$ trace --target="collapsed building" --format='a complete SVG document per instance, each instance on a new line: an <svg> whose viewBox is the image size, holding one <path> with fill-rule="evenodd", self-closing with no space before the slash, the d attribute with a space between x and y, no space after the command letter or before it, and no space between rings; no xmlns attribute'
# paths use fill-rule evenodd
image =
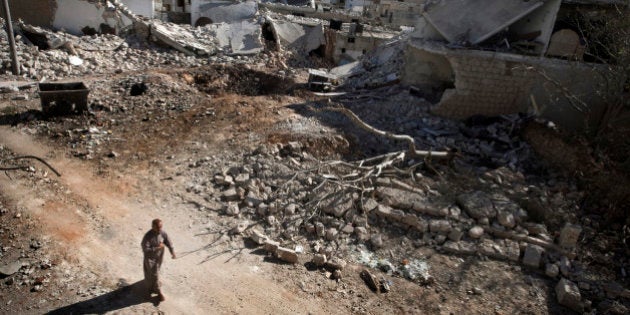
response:
<svg viewBox="0 0 630 315"><path fill-rule="evenodd" d="M510 113L532 111L564 126L573 129L583 127L585 120L595 125L603 114L607 103L615 93L621 92L621 85L609 86L614 81L613 74L608 65L594 61L598 57L586 54L586 46L590 39L584 33L572 26L569 17L580 10L590 9L591 14L602 14L602 7L597 8L601 12L584 6L611 4L619 1L569 1L554 0L542 1L501 1L486 0L462 3L452 1L440 1L427 6L416 30L405 53L405 66L401 81L405 83L440 90L442 94L434 113L455 118L464 118L479 114L491 116Z"/></svg>
<svg viewBox="0 0 630 315"><path fill-rule="evenodd" d="M611 58L600 51L588 30L580 29L579 21L604 19L607 11L626 2L619 0L545 0L531 1L515 0L451 1L366 1L323 3L348 9L345 13L322 10L321 2L299 1L268 3L253 1L199 0L184 1L120 0L113 1L59 0L48 2L25 0L11 2L13 15L32 25L79 34L134 32L145 38L162 43L188 55L209 56L217 54L238 55L253 55L264 50L263 39L273 41L277 50L286 49L302 55L317 55L340 65L361 62L333 71L330 79L338 82L362 72L356 69L365 68L381 74L381 84L400 83L410 86L435 103L434 113L451 118L461 119L476 115L491 116L521 112L530 112L549 119L567 128L578 129L597 124L605 112L607 103L621 92L624 84L606 61ZM198 28L163 23L150 17L160 10L188 14L187 22ZM378 72L378 67L394 60L396 67ZM391 45L404 45L403 49L391 54ZM380 85L372 79L368 87ZM348 5L362 8L356 10Z"/></svg>

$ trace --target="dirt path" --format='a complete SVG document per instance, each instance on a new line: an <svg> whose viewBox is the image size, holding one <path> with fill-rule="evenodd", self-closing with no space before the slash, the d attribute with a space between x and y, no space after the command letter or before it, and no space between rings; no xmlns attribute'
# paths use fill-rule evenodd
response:
<svg viewBox="0 0 630 315"><path fill-rule="evenodd" d="M329 313L324 304L297 291L290 291L271 279L268 274L273 267L260 256L244 251L237 256L226 245L226 238L213 243L215 235L198 235L214 224L211 219L200 215L198 211L181 203L167 191L147 191L138 185L141 174L121 174L104 178L95 175L88 163L64 158L64 154L35 141L32 137L0 126L0 144L18 154L45 156L64 175L58 179L64 192L61 196L52 192L42 192L40 188L0 176L0 192L29 214L44 219L43 232L58 243L60 251L66 251L65 255L96 274L100 279L114 287L116 283L134 284L142 279L140 240L149 227L151 219L161 216L180 256L177 260L166 259L162 272L167 301L160 304L137 297L141 292L136 285L85 301L80 301L59 311L86 309L98 312L120 311L137 313L161 311L170 314L245 313ZM220 248L228 248L226 253L213 255ZM119 297L117 303L111 304L111 295Z"/></svg>

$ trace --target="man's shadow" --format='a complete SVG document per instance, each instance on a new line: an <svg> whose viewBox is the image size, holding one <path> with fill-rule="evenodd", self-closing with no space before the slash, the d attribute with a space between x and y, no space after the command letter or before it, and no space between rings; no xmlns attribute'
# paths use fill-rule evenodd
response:
<svg viewBox="0 0 630 315"><path fill-rule="evenodd" d="M157 306L160 303L158 297L151 297L148 293L147 284L142 280L130 285L125 285L114 291L95 297L91 299L79 302L49 312L45 314L101 314L148 302L150 302Z"/></svg>

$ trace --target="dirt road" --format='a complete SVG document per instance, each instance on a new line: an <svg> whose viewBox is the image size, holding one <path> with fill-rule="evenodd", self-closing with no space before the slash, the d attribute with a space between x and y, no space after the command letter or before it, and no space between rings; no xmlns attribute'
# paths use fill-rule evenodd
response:
<svg viewBox="0 0 630 315"><path fill-rule="evenodd" d="M330 313L325 304L297 292L292 292L270 279L268 274L272 267L264 263L261 256L248 253L252 250L238 252L223 249L228 241L225 237L212 244L217 235L208 234L202 235L213 222L207 218L200 219L198 211L183 204L167 191L154 191L137 184L152 174L120 174L106 178L95 175L93 169L80 161L65 158L64 154L35 141L31 136L1 126L0 133L0 144L18 154L46 156L63 177L52 179L59 182L64 194L57 194L18 180L12 180L0 175L1 193L26 213L42 219L43 236L50 237L67 258L95 273L101 280L114 286L118 284L136 284L116 291L62 308L58 312L86 310L98 312L121 311L125 313L162 312L170 314L245 313ZM145 300L138 296L143 292L136 283L142 279L140 241L155 216L163 218L166 230L173 239L179 258L175 260L166 259L162 272L167 301L159 304L154 300Z"/></svg>

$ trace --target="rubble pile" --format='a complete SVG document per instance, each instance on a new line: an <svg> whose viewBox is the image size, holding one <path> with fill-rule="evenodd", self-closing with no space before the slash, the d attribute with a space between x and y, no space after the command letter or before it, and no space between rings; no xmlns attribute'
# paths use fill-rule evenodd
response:
<svg viewBox="0 0 630 315"><path fill-rule="evenodd" d="M566 187L567 192L552 192L557 188L536 177L526 178L521 172L506 167L482 171L478 179L463 186L416 173L416 183L401 183L399 179L383 177L371 183L375 189L371 196L348 192L341 193L323 184L325 176L313 170L321 166L321 162L308 152L304 143L290 142L279 145L266 145L229 162L209 157L187 164L188 170L195 174L186 191L204 198L206 208L234 217L263 223L263 234L281 244L295 244L312 249L312 254L323 254L329 259L341 252L348 254L362 244L376 251L386 248L391 229L403 231L413 241L408 256L414 247L428 246L444 252L460 255L480 255L500 260L517 262L538 270L561 264L562 259L572 258L581 228L568 226L561 230L549 231L547 226L536 221L538 208L527 205L531 202L543 208L556 209L564 219L573 218L568 212L574 209L580 196L575 187ZM470 142L483 144L478 137L465 138L460 132L453 132L447 141L455 147L467 148ZM410 117L399 108L396 113L380 112L381 117ZM522 157L517 161L517 168L531 162ZM390 121L388 125L406 126L402 121ZM506 128L500 124L492 124L483 128ZM426 117L425 122L436 119ZM423 187L415 190L408 187Z"/></svg>
<svg viewBox="0 0 630 315"><path fill-rule="evenodd" d="M378 87L399 82L403 70L404 64L405 46L407 45L409 38L408 34L401 34L401 35L380 46L375 49L369 51L358 61L364 71L360 71L357 75L354 75L343 82L343 89L348 90Z"/></svg>
<svg viewBox="0 0 630 315"><path fill-rule="evenodd" d="M216 48L216 33L209 32L205 29L178 25L179 32L171 32L170 35L176 34L175 39L184 36L181 42L190 45L185 39L190 37L199 42L206 53L199 55L191 55L184 52L175 50L170 47L162 47L136 35L131 34L123 38L115 35L108 35L76 36L64 33L57 33L41 28L25 25L23 29L36 33L47 38L46 43L56 42L61 44L51 46L46 44L45 49L28 40L27 35L18 35L16 41L18 48L18 57L21 67L21 72L24 77L36 80L55 80L60 78L119 72L140 71L163 66L188 68L202 66L211 63L268 63L276 57L269 53L256 54L251 56L231 55L221 52L220 48ZM11 73L11 60L8 49L8 45L3 45L0 55L4 61L0 66L0 73ZM163 22L153 21L165 29L169 29L173 26ZM7 34L0 32L3 36Z"/></svg>

